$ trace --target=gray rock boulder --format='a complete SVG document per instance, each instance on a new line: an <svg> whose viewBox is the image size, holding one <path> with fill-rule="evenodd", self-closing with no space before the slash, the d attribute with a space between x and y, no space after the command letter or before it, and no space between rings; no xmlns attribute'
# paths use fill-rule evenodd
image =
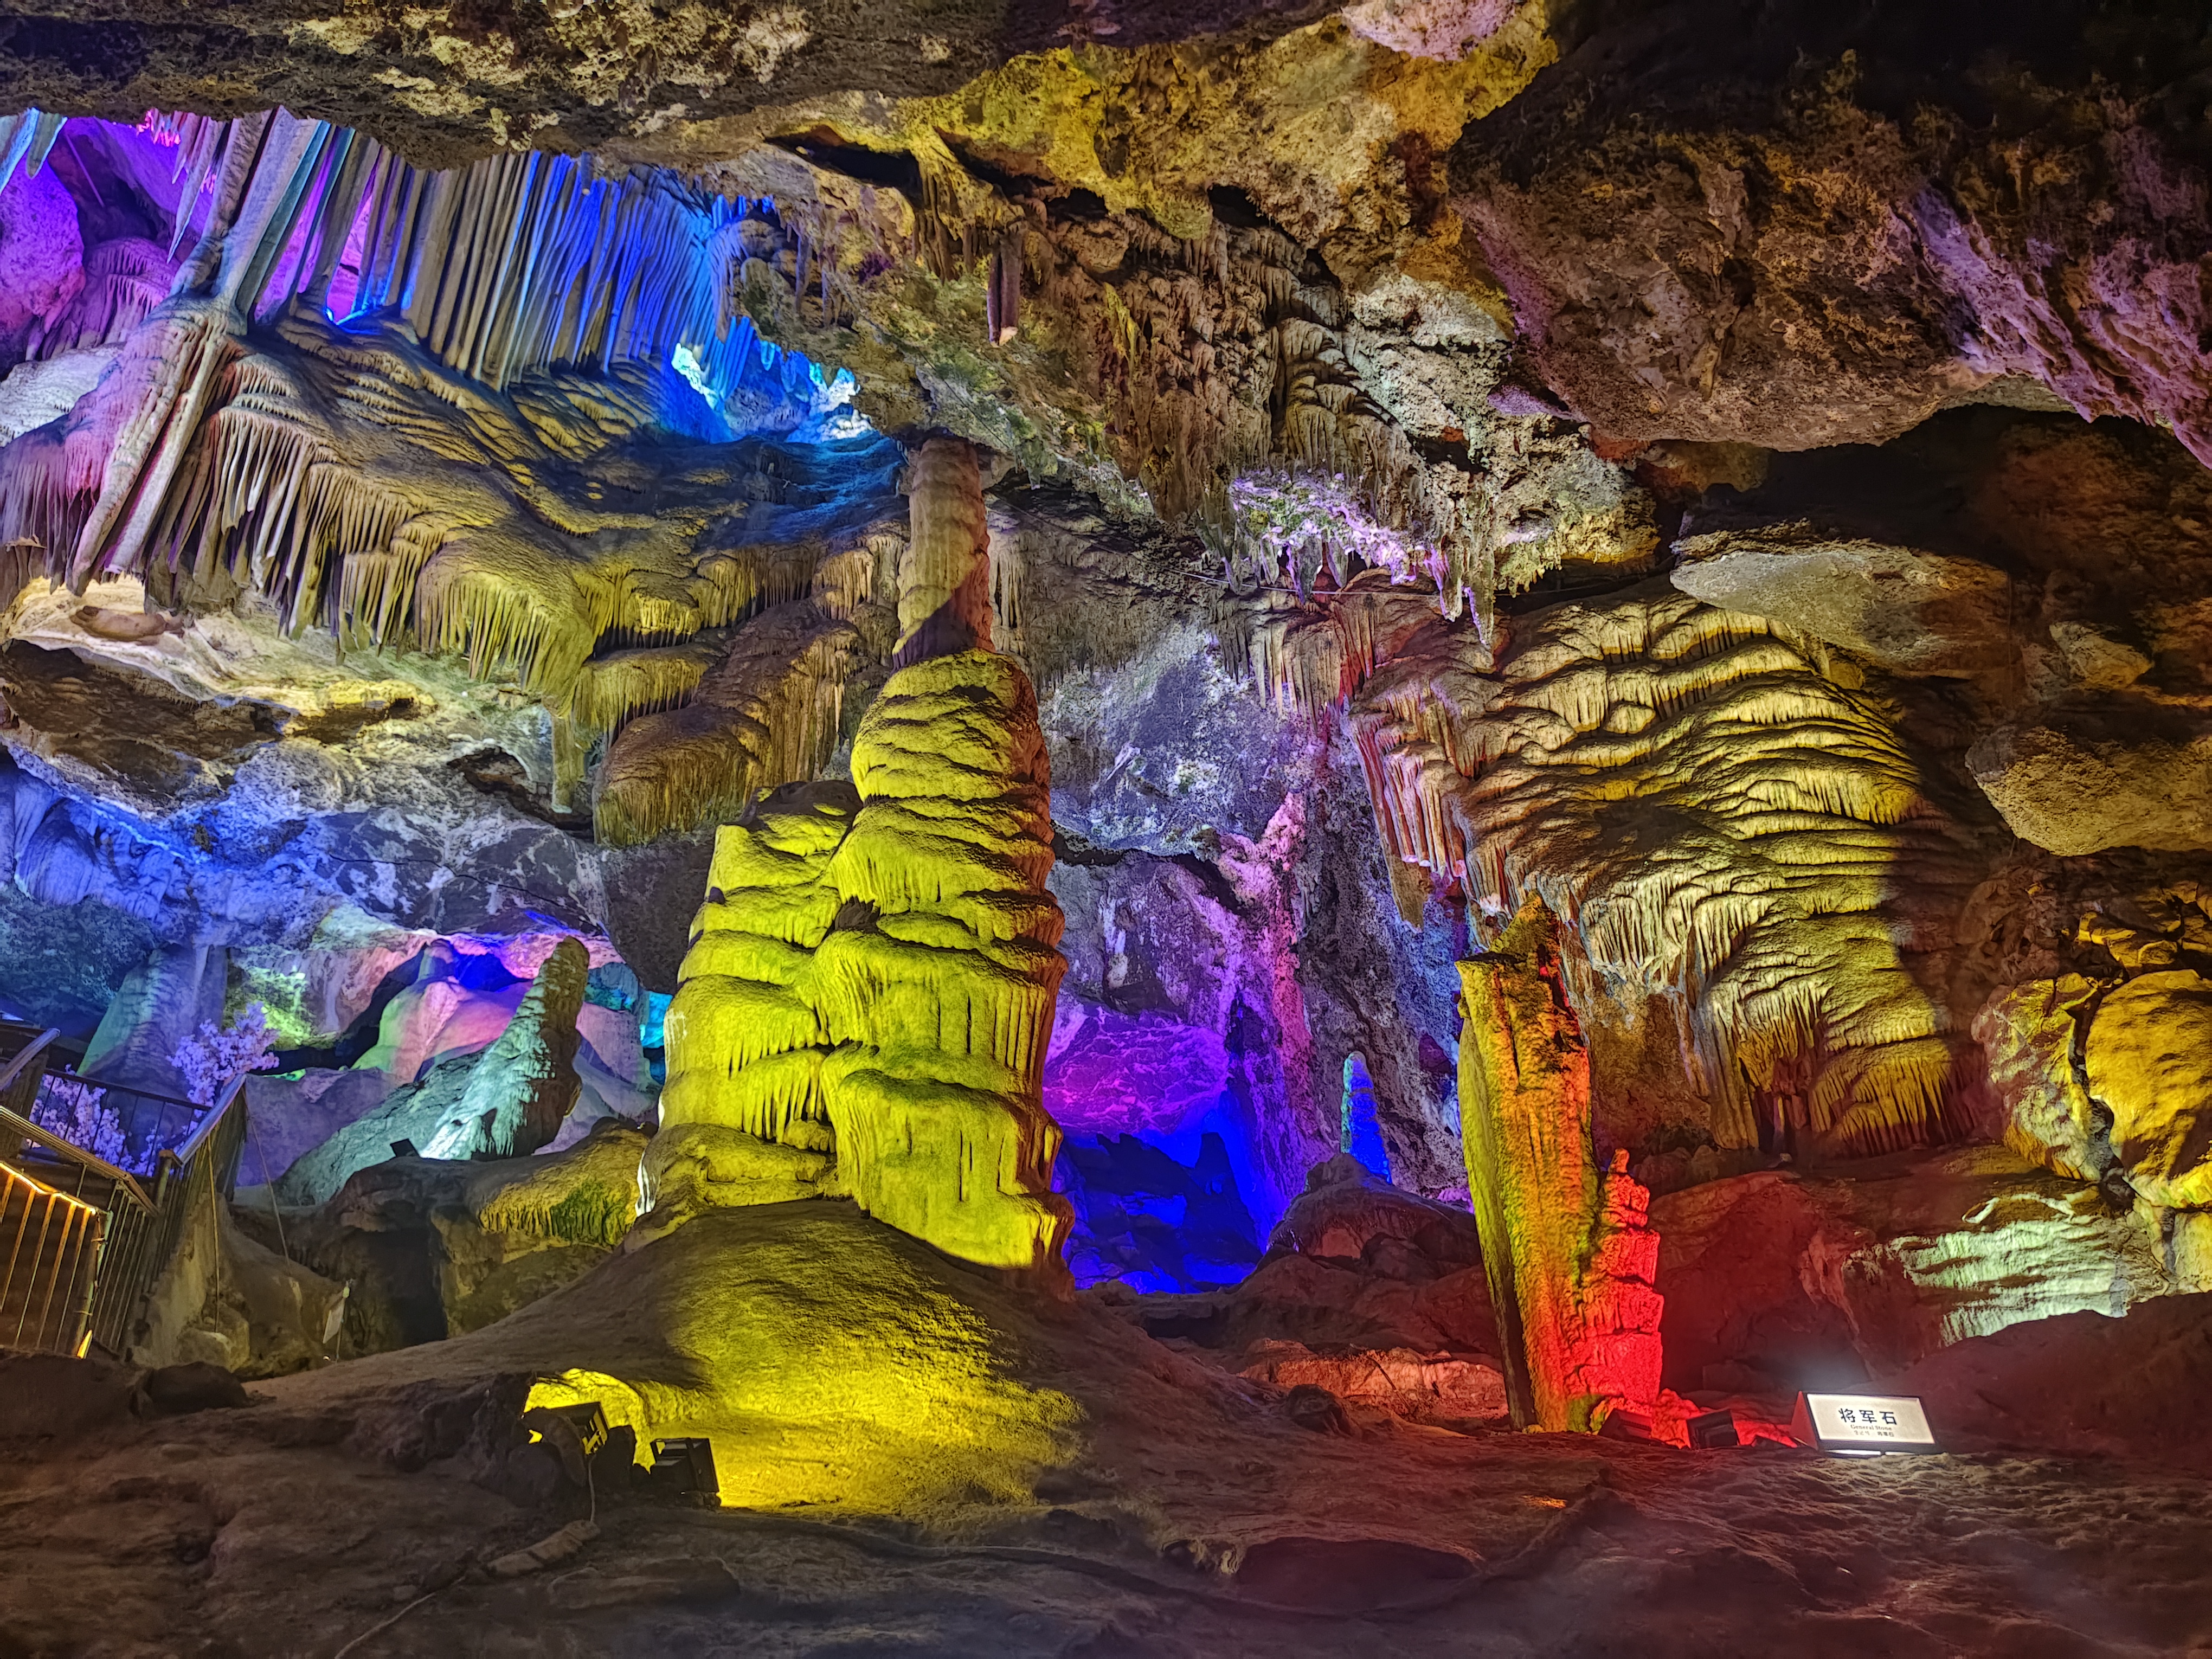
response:
<svg viewBox="0 0 2212 1659"><path fill-rule="evenodd" d="M1784 523L1690 535L1677 544L1683 562L1670 574L1675 587L1721 609L1756 616L1847 651L1892 672L1913 676L1966 677L2008 665L2018 653L2010 625L2013 607L2010 580L2002 572L1980 562L1869 540L1825 535L1805 523Z"/></svg>
<svg viewBox="0 0 2212 1659"><path fill-rule="evenodd" d="M2212 731L2170 710L2143 707L2096 714L2060 713L2001 727L1978 742L1966 757L1969 772L2016 835L2055 854L2072 858L2124 846L2174 852L2212 850Z"/></svg>

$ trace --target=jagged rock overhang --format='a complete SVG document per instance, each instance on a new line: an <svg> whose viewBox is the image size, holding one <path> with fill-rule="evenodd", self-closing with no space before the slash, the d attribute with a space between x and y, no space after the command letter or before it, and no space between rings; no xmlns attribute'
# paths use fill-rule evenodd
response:
<svg viewBox="0 0 2212 1659"><path fill-rule="evenodd" d="M1326 15L1326 0L1056 0L1042 5L931 4L921 0L726 7L636 3L453 5L370 18L336 5L225 9L218 21L155 4L77 5L64 0L0 27L0 108L38 107L130 122L149 106L231 118L281 106L370 134L419 165L449 167L531 143L571 153L633 144L641 160L684 160L681 137L700 124L743 118L795 100L950 94L1011 57L1104 42L1120 49L1189 40L1266 39Z"/></svg>

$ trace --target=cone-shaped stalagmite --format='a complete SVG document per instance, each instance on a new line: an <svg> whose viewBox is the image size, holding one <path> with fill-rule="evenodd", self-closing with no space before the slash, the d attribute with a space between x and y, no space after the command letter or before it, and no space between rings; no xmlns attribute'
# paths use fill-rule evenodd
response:
<svg viewBox="0 0 2212 1659"><path fill-rule="evenodd" d="M463 1095L422 1148L424 1156L441 1158L516 1156L533 1152L553 1139L575 1101L579 1085L574 1063L579 1042L577 1019L586 994L590 968L586 951L574 938L563 938L546 959L506 1030L477 1061Z"/></svg>
<svg viewBox="0 0 2212 1659"><path fill-rule="evenodd" d="M846 1193L881 1218L966 1260L1016 1268L1056 1261L1069 1212L1048 1186L1060 1134L1041 1108L1041 1072L1063 963L1056 949L1063 920L1044 883L1052 864L1048 766L1031 685L1017 665L993 652L984 510L975 453L958 441L932 440L915 459L910 491L912 536L901 568L899 666L864 718L853 744L853 790L816 785L775 792L720 833L710 889L666 1024L670 1071L660 1135L646 1162L650 1200L665 1220L704 1204L754 1202L814 1192Z"/></svg>

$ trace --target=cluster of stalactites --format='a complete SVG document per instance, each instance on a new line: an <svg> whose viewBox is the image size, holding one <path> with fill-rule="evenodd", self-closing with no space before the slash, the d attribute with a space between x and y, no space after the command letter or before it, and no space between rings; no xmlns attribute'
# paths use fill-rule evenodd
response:
<svg viewBox="0 0 2212 1659"><path fill-rule="evenodd" d="M249 356L229 363L220 382L221 405L204 422L199 441L185 450L143 548L143 568L157 588L163 573L204 584L221 568L240 586L276 601L291 633L328 618L349 635L382 640L403 636L411 626L415 583L447 530L434 515L421 514L405 496L372 482L341 456L326 429L301 416L305 401L272 359ZM341 574L336 592L327 586L333 572Z"/></svg>
<svg viewBox="0 0 2212 1659"><path fill-rule="evenodd" d="M770 608L736 635L710 668L707 651L679 648L627 653L592 665L593 717L623 716L659 699L676 705L622 723L601 767L593 808L595 834L606 845L632 845L736 815L763 789L811 776L826 764L839 739L845 683L860 653L856 629L809 599ZM699 669L688 690L681 683Z"/></svg>
<svg viewBox="0 0 2212 1659"><path fill-rule="evenodd" d="M1285 590L1270 590L1247 600L1223 599L1215 605L1214 623L1227 671L1247 678L1280 716L1313 720L1358 692L1381 665L1408 653L1446 653L1456 665L1455 679L1487 672L1493 662L1486 635L1478 629L1444 626L1430 592L1395 584L1388 570L1370 568L1318 603L1303 603Z"/></svg>
<svg viewBox="0 0 2212 1659"><path fill-rule="evenodd" d="M1426 465L1404 429L1367 395L1346 350L1347 310L1341 288L1309 250L1273 228L1213 222L1202 237L1170 237L1133 214L1113 220L1126 248L1115 270L1102 271L1047 221L979 220L958 247L970 259L989 254L984 274L992 326L1011 313L1002 293L1011 272L1025 277L1041 312L1087 320L1077 365L1113 410L1110 445L1121 470L1144 488L1164 520L1195 521L1222 557L1224 584L1235 593L1279 587L1304 598L1319 583L1346 583L1362 568L1379 567L1421 588L1439 613L1455 617L1470 606L1484 628L1490 626L1501 543L1487 482L1461 491L1455 471Z"/></svg>
<svg viewBox="0 0 2212 1659"><path fill-rule="evenodd" d="M755 209L693 192L659 172L599 179L587 161L529 152L442 173L415 169L364 135L277 111L224 122L184 116L151 121L182 182L168 253L153 243L101 244L76 308L41 343L56 348L123 337L122 356L100 386L62 422L26 435L0 456L0 544L36 543L49 573L80 587L102 571L138 571L161 593L216 572L278 603L292 629L327 623L349 641L461 651L477 673L512 672L565 717L564 703L605 632L669 640L731 623L769 594L735 556L705 562L690 575L596 568L550 547L539 525L503 533L444 509L446 489L387 449L394 434L447 464L530 465L534 438L577 459L565 428L595 400L622 429L643 418L619 380L641 363L660 374L679 343L692 349L691 371L708 388L814 374L728 314L721 256L728 231ZM0 173L37 163L61 129L58 118L31 115L0 121ZM340 391L298 385L300 357L330 359L348 380ZM662 674L599 730L672 696L672 676ZM249 322L270 322L295 355L247 346ZM325 307L367 320L340 335L320 319ZM537 516L561 523L559 505L539 495ZM580 367L605 386L597 400L574 378Z"/></svg>
<svg viewBox="0 0 2212 1659"><path fill-rule="evenodd" d="M398 306L423 344L451 366L497 388L530 370L556 363L610 365L621 359L665 361L679 343L698 353L704 379L726 385L738 366L717 362L721 354L758 350L750 329L733 329L726 301L721 243L734 218L726 202L695 197L659 172L599 178L590 161L532 150L495 157L457 171L422 172L375 151L351 168L337 160L323 179L340 224L365 215L356 312Z"/></svg>
<svg viewBox="0 0 2212 1659"><path fill-rule="evenodd" d="M834 1146L836 1187L884 1220L967 1260L1015 1268L1056 1261L1069 1213L1049 1184L1060 1134L1042 1107L1042 1072L1064 961L1056 949L1063 919L1045 884L1053 863L1048 763L1032 688L1018 665L987 648L989 620L966 609L988 578L981 493L972 451L943 441L917 457L900 610L909 655L865 714L853 742L851 794L838 801L819 788L785 791L720 831L711 886L668 1018L669 1083L662 1101L663 1134L689 1146L704 1127L811 1150Z"/></svg>
<svg viewBox="0 0 2212 1659"><path fill-rule="evenodd" d="M1980 870L1972 836L1931 800L1905 746L1875 706L1760 620L1713 610L1675 592L1637 592L1545 613L1487 672L1487 653L1459 629L1408 629L1378 656L1353 702L1352 726L1389 853L1458 880L1484 908L1503 915L1539 893L1580 939L1580 991L1672 1006L1691 1085L1710 1103L1720 1144L1745 1146L1802 1131L1839 1148L1866 1152L1922 1143L1961 1127L1957 1033L1930 983L1958 907Z"/></svg>
<svg viewBox="0 0 2212 1659"><path fill-rule="evenodd" d="M177 209L175 241L198 225L200 247L179 279L179 295L216 279L243 319L274 313L296 298L315 307L337 302L349 315L394 310L428 349L451 367L497 390L529 372L558 363L607 367L627 358L664 362L678 343L690 343L712 377L726 384L738 367L712 361L719 350L754 350L754 337L731 330L717 242L737 210L652 170L602 178L588 159L524 150L453 170L419 170L362 133L276 112L221 123L189 118L176 126L178 173L186 182Z"/></svg>

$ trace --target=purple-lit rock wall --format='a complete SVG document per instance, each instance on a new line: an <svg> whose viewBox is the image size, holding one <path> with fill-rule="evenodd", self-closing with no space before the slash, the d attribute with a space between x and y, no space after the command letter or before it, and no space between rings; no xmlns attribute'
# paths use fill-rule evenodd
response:
<svg viewBox="0 0 2212 1659"><path fill-rule="evenodd" d="M1069 1255L1079 1282L1115 1279L1143 1291L1232 1283L1249 1271L1312 1167L1340 1151L1345 1060L1358 1053L1372 1073L1382 1158L1403 1185L1429 1194L1462 1186L1450 1057L1456 1036L1451 954L1466 930L1443 903L1419 933L1398 916L1358 766L1334 720L1281 719L1222 667L1211 637L1190 623L1155 548L1079 518L1066 501L1041 491L1015 494L994 561L1021 584L1015 644L1041 685L1041 710L1053 755L1059 858L1051 882L1066 917L1068 968L1045 1075L1045 1103L1068 1134L1059 1182L1078 1210Z"/></svg>

